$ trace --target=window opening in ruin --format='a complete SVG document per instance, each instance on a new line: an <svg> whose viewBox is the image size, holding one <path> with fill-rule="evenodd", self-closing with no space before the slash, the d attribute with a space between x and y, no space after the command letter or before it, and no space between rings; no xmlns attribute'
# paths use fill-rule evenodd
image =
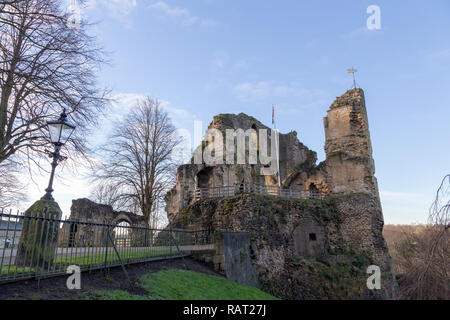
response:
<svg viewBox="0 0 450 320"><path fill-rule="evenodd" d="M123 222L118 223L116 227L113 230L114 238L116 246L125 247L129 247L131 246L131 242L130 231L129 227L131 227L130 223L126 221L121 221Z"/></svg>
<svg viewBox="0 0 450 320"><path fill-rule="evenodd" d="M202 170L197 174L197 187L200 188L209 188L211 187L213 182L212 179L212 168L206 168Z"/></svg>
<svg viewBox="0 0 450 320"><path fill-rule="evenodd" d="M318 189L314 183L311 183L309 187L309 191L312 192L318 192Z"/></svg>

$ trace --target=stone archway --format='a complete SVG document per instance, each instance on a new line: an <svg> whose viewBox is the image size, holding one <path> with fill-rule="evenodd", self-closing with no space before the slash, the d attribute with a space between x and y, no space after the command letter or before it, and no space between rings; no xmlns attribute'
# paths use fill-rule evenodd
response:
<svg viewBox="0 0 450 320"><path fill-rule="evenodd" d="M116 227L113 230L113 235L112 235L115 242L116 246L125 247L130 247L132 243L131 234L132 231L130 222L126 220L118 220L116 224L115 223Z"/></svg>
<svg viewBox="0 0 450 320"><path fill-rule="evenodd" d="M65 229L61 234L63 238L60 239L61 243L67 243L72 246L89 246L87 245L103 246L106 238L106 228L105 224L114 225L116 226L123 222L127 222L131 241L136 245L144 245L152 238L149 237L148 224L145 217L130 212L120 211L114 211L112 207L108 205L98 204L88 199L80 199L76 200L72 200L71 214L68 220L92 223L92 225L88 224L80 224L74 223L65 225Z"/></svg>
<svg viewBox="0 0 450 320"><path fill-rule="evenodd" d="M124 222L131 226L133 225L133 222L130 216L132 213L126 212L119 212L112 222L113 225L117 225L120 223Z"/></svg>

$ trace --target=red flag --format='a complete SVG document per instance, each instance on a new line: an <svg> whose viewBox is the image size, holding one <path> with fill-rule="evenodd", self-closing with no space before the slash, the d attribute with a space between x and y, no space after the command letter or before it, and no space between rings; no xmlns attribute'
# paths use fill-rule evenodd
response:
<svg viewBox="0 0 450 320"><path fill-rule="evenodd" d="M274 118L274 106L272 106L272 124L274 124L275 123Z"/></svg>

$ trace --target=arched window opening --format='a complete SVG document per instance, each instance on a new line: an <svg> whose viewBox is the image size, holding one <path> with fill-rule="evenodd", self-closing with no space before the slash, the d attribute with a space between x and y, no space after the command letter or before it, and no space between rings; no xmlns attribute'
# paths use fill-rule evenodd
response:
<svg viewBox="0 0 450 320"><path fill-rule="evenodd" d="M115 243L116 246L121 247L130 247L131 245L131 228L130 230L131 224L126 221L122 221L117 224L113 231Z"/></svg>

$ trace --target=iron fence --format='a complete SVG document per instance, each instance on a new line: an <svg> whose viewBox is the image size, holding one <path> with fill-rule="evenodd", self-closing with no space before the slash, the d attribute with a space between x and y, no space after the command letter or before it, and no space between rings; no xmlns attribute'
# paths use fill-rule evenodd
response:
<svg viewBox="0 0 450 320"><path fill-rule="evenodd" d="M110 224L106 221L99 223L84 221L64 220L49 216L44 212L31 216L18 213L6 212L2 210L0 214L0 283L30 278L43 278L55 275L65 274L68 266L73 265L79 266L82 271L106 268L134 263L184 256L196 250L210 249L213 245L212 229L202 230L158 229Z"/></svg>

